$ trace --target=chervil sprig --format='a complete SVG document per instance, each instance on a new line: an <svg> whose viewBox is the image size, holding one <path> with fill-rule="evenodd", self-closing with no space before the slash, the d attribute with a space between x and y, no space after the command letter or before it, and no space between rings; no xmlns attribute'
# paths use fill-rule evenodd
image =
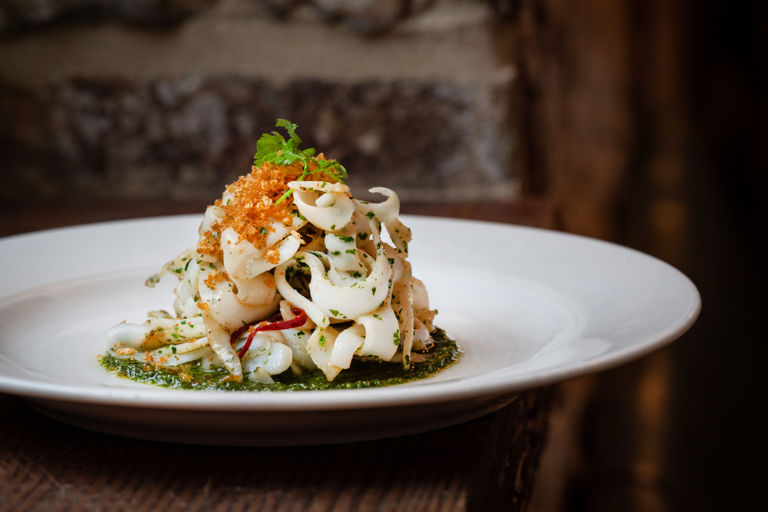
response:
<svg viewBox="0 0 768 512"><path fill-rule="evenodd" d="M280 134L275 131L263 134L257 142L257 151L254 157L254 165L259 166L264 163L271 163L284 166L297 162L301 162L303 166L303 172L297 181L302 181L309 175L322 172L326 173L338 181L343 183L348 177L346 169L337 160L317 159L313 148L300 149L301 139L296 133L297 125L285 119L277 119L276 127L284 128L287 132L289 137L287 140ZM276 204L281 202L292 194L293 190L288 190L277 200ZM310 163L314 163L317 168L310 170Z"/></svg>

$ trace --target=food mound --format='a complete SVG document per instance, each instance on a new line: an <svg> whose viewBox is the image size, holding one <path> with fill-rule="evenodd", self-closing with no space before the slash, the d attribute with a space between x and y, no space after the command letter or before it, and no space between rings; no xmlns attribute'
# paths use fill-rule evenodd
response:
<svg viewBox="0 0 768 512"><path fill-rule="evenodd" d="M280 119L276 125L287 130L288 140L277 132L261 135L252 171L227 187L221 198L207 208L200 226L198 245L183 252L146 280L151 288L167 273L179 278L175 289L174 316L164 311L152 311L142 324L122 322L109 330L107 359L111 362L132 362L143 371L166 371L188 382L207 370L230 382L274 383L274 375L320 372L329 383L357 360L396 363L404 372L428 358L433 341L435 310L430 310L425 285L413 275L407 258L411 232L399 219L398 194L384 187L369 190L386 198L376 204L352 198L345 182L348 173L340 163L310 149L301 149L295 124ZM391 243L381 239L385 228Z"/></svg>

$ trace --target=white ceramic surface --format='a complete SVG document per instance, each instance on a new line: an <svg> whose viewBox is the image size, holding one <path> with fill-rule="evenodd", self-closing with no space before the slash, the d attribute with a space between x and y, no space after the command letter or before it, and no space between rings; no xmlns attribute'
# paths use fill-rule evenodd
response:
<svg viewBox="0 0 768 512"><path fill-rule="evenodd" d="M195 243L198 215L105 223L36 233L0 239L0 391L26 397L35 408L62 421L99 431L156 440L218 444L250 445L326 443L388 437L451 425L494 411L513 400L515 392L615 366L647 353L675 339L693 324L701 306L697 289L683 274L659 260L620 246L556 232L498 224L404 216L414 235L411 258L415 275L425 281L433 308L440 309L436 323L459 342L463 355L457 364L425 381L378 389L253 393L177 391L127 381L105 372L96 359L104 351L106 330L121 320L142 321L149 309L171 309L173 278L153 290L143 287L144 278L177 253Z"/></svg>

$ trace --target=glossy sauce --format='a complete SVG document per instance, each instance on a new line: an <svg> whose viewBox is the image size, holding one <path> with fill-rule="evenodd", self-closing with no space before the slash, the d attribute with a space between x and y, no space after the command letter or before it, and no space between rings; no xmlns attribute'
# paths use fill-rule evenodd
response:
<svg viewBox="0 0 768 512"><path fill-rule="evenodd" d="M224 368L203 369L199 362L181 365L178 369L158 368L141 362L121 359L107 355L101 358L101 364L109 371L123 377L139 382L157 385L174 389L216 390L233 391L296 391L338 389L354 389L394 385L427 378L452 364L458 359L460 352L455 341L448 338L440 328L432 335L435 342L424 361L412 363L410 369L406 370L398 363L393 363L368 360L353 360L351 367L340 373L332 382L328 382L320 370L303 370L299 376L290 371L272 377L276 381L270 384L253 382L246 379L241 382L226 380L229 374Z"/></svg>

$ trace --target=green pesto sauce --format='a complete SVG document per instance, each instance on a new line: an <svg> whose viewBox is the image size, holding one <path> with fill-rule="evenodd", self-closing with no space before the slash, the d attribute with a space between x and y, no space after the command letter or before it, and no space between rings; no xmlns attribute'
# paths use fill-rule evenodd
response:
<svg viewBox="0 0 768 512"><path fill-rule="evenodd" d="M139 382L157 385L174 389L218 390L233 391L296 391L338 389L354 389L395 385L426 378L453 364L459 358L459 351L455 341L448 338L443 330L437 329L433 336L435 343L431 350L427 353L425 361L412 363L410 369L405 370L401 364L368 360L353 360L350 368L342 371L332 382L328 382L320 370L303 370L300 375L295 375L289 370L279 375L272 376L275 382L271 384L253 382L245 379L241 382L222 380L229 375L228 371L222 368L203 369L199 362L185 364L176 369L149 367L145 363L121 359L108 355L101 358L101 365L112 373Z"/></svg>

